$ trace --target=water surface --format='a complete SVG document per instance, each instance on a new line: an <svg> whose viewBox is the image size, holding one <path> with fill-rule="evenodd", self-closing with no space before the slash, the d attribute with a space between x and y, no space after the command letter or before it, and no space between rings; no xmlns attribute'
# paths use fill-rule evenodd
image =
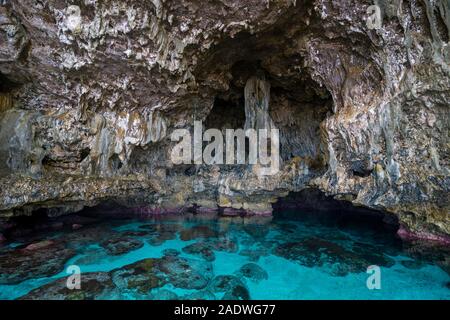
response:
<svg viewBox="0 0 450 320"><path fill-rule="evenodd" d="M426 243L404 244L396 237L394 232L361 224L353 225L319 221L297 214L273 219L225 218L197 215L188 215L172 219L114 220L85 225L76 230L68 229L44 233L27 238L23 237L0 247L0 299L268 299L450 299L450 277L443 269L448 268L449 257L445 247L436 247ZM67 267L77 265L81 271L81 290L66 289ZM366 284L370 275L366 272L369 265L379 266L381 273L381 289L369 290Z"/></svg>

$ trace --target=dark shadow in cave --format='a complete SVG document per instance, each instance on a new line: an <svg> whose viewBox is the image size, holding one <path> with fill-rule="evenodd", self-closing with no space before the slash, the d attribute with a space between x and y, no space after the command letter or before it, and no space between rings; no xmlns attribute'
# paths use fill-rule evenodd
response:
<svg viewBox="0 0 450 320"><path fill-rule="evenodd" d="M0 93L5 93L10 92L19 87L22 85L11 80L6 76L4 74L0 73Z"/></svg>
<svg viewBox="0 0 450 320"><path fill-rule="evenodd" d="M279 199L273 206L273 210L274 221L287 219L292 220L299 220L307 224L338 228L347 232L352 233L352 231L359 232L361 231L376 234L378 238L387 237L394 241L397 239L396 233L399 228L398 218L394 215L389 213L364 207L357 207L348 201L338 200L326 195L318 189L305 189L299 192L291 192L287 197Z"/></svg>
<svg viewBox="0 0 450 320"><path fill-rule="evenodd" d="M234 63L230 70L231 77L228 90L217 94L213 106L205 120L204 125L205 129L216 128L221 129L225 137L225 129L243 129L246 121L244 89L248 80L252 77L257 77L266 81L270 84L269 115L276 128L280 130L280 154L282 162L293 160L299 163L304 163L309 169L311 176L316 176L326 171L328 154L327 147L320 126L332 110L332 98L328 91L311 78L309 74L303 73L299 76L292 77L281 74L275 74L264 67L258 58L247 57ZM302 59L295 56L296 61ZM279 66L280 70L287 66ZM263 53L259 52L259 57Z"/></svg>

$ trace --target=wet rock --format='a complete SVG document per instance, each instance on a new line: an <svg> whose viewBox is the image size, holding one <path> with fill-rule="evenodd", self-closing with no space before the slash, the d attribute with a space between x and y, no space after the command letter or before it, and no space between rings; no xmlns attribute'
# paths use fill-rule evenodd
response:
<svg viewBox="0 0 450 320"><path fill-rule="evenodd" d="M218 236L218 233L210 228L209 226L201 225L197 226L195 226L191 228L182 230L180 233L180 239L184 241L188 241L193 240L200 238L213 238Z"/></svg>
<svg viewBox="0 0 450 320"><path fill-rule="evenodd" d="M206 242L198 242L187 246L182 249L183 252L195 255L197 255L208 261L214 261L215 259L215 255L210 245Z"/></svg>
<svg viewBox="0 0 450 320"><path fill-rule="evenodd" d="M117 289L108 273L100 272L94 273L82 273L81 289L77 289L71 290L67 288L67 278L62 278L54 281L48 284L33 290L19 299L24 300L96 300L111 299L115 296L117 297L118 293Z"/></svg>
<svg viewBox="0 0 450 320"><path fill-rule="evenodd" d="M237 276L244 277L248 279L250 279L256 282L258 282L262 280L267 280L268 278L268 273L262 268L258 265L254 263L250 263L243 265L236 273Z"/></svg>
<svg viewBox="0 0 450 320"><path fill-rule="evenodd" d="M144 245L142 241L136 239L130 238L125 238L117 237L119 238L115 238L104 241L100 244L103 248L105 248L110 255L121 255L140 248Z"/></svg>
<svg viewBox="0 0 450 320"><path fill-rule="evenodd" d="M55 243L54 241L50 240L45 240L38 242L27 245L24 249L25 250L30 250L30 251L34 250L38 250L46 248L54 245Z"/></svg>
<svg viewBox="0 0 450 320"><path fill-rule="evenodd" d="M84 226L80 224L73 224L72 226L72 230L77 230L82 228Z"/></svg>
<svg viewBox="0 0 450 320"><path fill-rule="evenodd" d="M0 284L16 284L31 278L39 278L51 276L63 270L65 264L69 259L75 255L75 251L71 249L67 249L63 243L54 243L50 244L46 242L45 246L37 245L31 250L23 249L16 249L12 251L0 254Z"/></svg>

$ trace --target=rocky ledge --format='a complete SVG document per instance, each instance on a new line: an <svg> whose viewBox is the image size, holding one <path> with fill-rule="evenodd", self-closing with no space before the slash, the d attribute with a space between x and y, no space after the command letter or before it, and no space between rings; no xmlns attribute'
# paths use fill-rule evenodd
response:
<svg viewBox="0 0 450 320"><path fill-rule="evenodd" d="M0 228L6 228L11 218L42 210L53 216L71 212L109 200L151 212L170 212L193 206L198 210L270 214L274 202L281 197L309 188L321 190L330 196L362 206L392 213L402 224L400 235L445 240L450 233L449 205L450 49L450 8L447 0L375 1L381 13L381 27L374 29L367 23L370 1L292 0L190 0L104 1L88 0L60 1L2 0L0 6ZM173 165L169 156L173 143L169 137L176 128L193 128L194 120L202 121L206 128L274 127L280 130L281 168L275 176L257 176L257 165Z"/></svg>

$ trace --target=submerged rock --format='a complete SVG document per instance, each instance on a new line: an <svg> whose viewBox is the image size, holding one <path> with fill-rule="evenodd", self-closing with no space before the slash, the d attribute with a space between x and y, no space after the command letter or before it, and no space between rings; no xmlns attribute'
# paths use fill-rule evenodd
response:
<svg viewBox="0 0 450 320"><path fill-rule="evenodd" d="M181 297L181 300L215 300L216 298L216 297L213 293L208 290L199 290L197 291L192 293Z"/></svg>
<svg viewBox="0 0 450 320"><path fill-rule="evenodd" d="M185 289L202 289L206 287L213 275L212 265L208 262L201 260L188 259L179 257L173 257L167 256L160 260L160 262L157 269L166 276L167 282L171 283L173 286Z"/></svg>
<svg viewBox="0 0 450 320"><path fill-rule="evenodd" d="M109 227L102 225L97 226L87 226L83 228L78 229L64 235L64 240L70 245L76 246L79 245L84 245L97 244L105 241L108 239L116 239L121 234L113 230Z"/></svg>
<svg viewBox="0 0 450 320"><path fill-rule="evenodd" d="M239 251L239 246L237 241L238 240L227 237L218 237L220 238L211 239L207 241L207 242L212 249L218 251L222 251L231 253L235 253Z"/></svg>
<svg viewBox="0 0 450 320"><path fill-rule="evenodd" d="M250 249L244 249L240 251L239 254L240 255L248 257L251 261L257 262L259 260L261 256L265 256L269 254L268 250L254 249L256 250Z"/></svg>
<svg viewBox="0 0 450 320"><path fill-rule="evenodd" d="M246 225L243 227L244 231L250 235L255 239L259 240L260 239L264 239L267 235L269 231L269 227L268 225L264 225L250 224L251 225Z"/></svg>
<svg viewBox="0 0 450 320"><path fill-rule="evenodd" d="M222 299L225 300L250 300L250 295L248 289L246 286L238 277L230 275L219 275L214 278L211 282L210 287L212 291L217 293L224 292Z"/></svg>
<svg viewBox="0 0 450 320"><path fill-rule="evenodd" d="M169 255L160 258L153 258L145 259L112 271L111 273L115 284L123 290L132 291L136 291L141 294L147 294L153 289L162 287L168 283L175 287L185 289L202 289L206 287L212 277L212 264L201 260L188 259Z"/></svg>
<svg viewBox="0 0 450 320"><path fill-rule="evenodd" d="M237 285L226 292L222 298L224 300L250 300L250 294L248 290L245 286L241 285Z"/></svg>
<svg viewBox="0 0 450 320"><path fill-rule="evenodd" d="M84 254L73 262L76 265L88 265L95 264L102 260L106 260L110 257L108 253L104 249L100 248L91 248L93 249L88 249L83 252Z"/></svg>
<svg viewBox="0 0 450 320"><path fill-rule="evenodd" d="M119 238L115 238L104 241L100 244L103 248L105 248L110 255L121 255L140 248L145 244L141 241L133 238L125 238L117 237Z"/></svg>
<svg viewBox="0 0 450 320"><path fill-rule="evenodd" d="M163 276L159 275L158 271L159 259L145 259L112 271L110 273L114 283L122 292L136 291L137 293L145 295L149 293L151 289L163 287L167 282Z"/></svg>
<svg viewBox="0 0 450 320"><path fill-rule="evenodd" d="M262 280L267 280L268 278L268 273L262 268L258 265L254 263L250 263L243 265L236 273L237 276L244 277L253 281L258 282Z"/></svg>
<svg viewBox="0 0 450 320"><path fill-rule="evenodd" d="M416 270L424 267L425 265L425 263L419 260L402 260L401 263L403 266L409 269Z"/></svg>
<svg viewBox="0 0 450 320"><path fill-rule="evenodd" d="M164 249L162 252L163 255L166 256L171 256L175 257L181 254L180 253L178 250L174 249Z"/></svg>
<svg viewBox="0 0 450 320"><path fill-rule="evenodd" d="M413 241L404 243L404 250L406 251L406 255L417 261L421 261L424 263L433 264L437 265L450 275L450 246L443 244L438 244L431 242L424 241L417 240Z"/></svg>
<svg viewBox="0 0 450 320"><path fill-rule="evenodd" d="M199 225L191 228L182 230L180 233L180 239L184 241L188 241L193 240L200 238L214 238L218 236L218 233L210 228L209 226L203 225Z"/></svg>
<svg viewBox="0 0 450 320"><path fill-rule="evenodd" d="M71 249L66 248L64 243L51 243L45 242L45 246L35 245L32 250L26 249L17 249L4 253L0 254L0 284L16 284L32 278L40 278L54 275L62 271L66 262L75 255L75 251Z"/></svg>
<svg viewBox="0 0 450 320"><path fill-rule="evenodd" d="M153 290L152 292L148 297L149 300L178 300L179 298L177 294L169 290L165 289L155 289L157 290Z"/></svg>
<svg viewBox="0 0 450 320"><path fill-rule="evenodd" d="M182 249L183 252L195 255L197 255L208 261L214 261L215 259L215 255L213 251L211 246L206 242L198 242L187 246Z"/></svg>
<svg viewBox="0 0 450 320"><path fill-rule="evenodd" d="M390 267L396 263L381 252L371 252L369 247L363 250L359 246L355 252L333 242L313 237L314 238L307 238L298 242L292 242L282 243L273 250L274 254L293 261L310 268L321 267L326 271L336 276L344 276L350 273L366 272L368 266L375 265L386 267Z"/></svg>
<svg viewBox="0 0 450 320"><path fill-rule="evenodd" d="M219 275L212 279L212 280L209 286L212 292L226 292L232 290L234 287L239 286L245 286L245 284L237 277L233 275Z"/></svg>
<svg viewBox="0 0 450 320"><path fill-rule="evenodd" d="M119 298L119 293L109 274L104 272L97 272L93 273L83 273L82 275L81 288L72 290L67 287L68 278L62 278L43 286L33 290L19 299L24 300L106 300L115 297Z"/></svg>
<svg viewBox="0 0 450 320"><path fill-rule="evenodd" d="M140 224L139 229L147 230L152 233L157 231L157 226L154 224L143 224L145 225L141 225Z"/></svg>
<svg viewBox="0 0 450 320"><path fill-rule="evenodd" d="M164 242L168 240L172 240L176 239L178 231L179 231L180 227L176 224L167 224L161 223L163 224L158 224L154 226L154 230L153 228L148 228L147 231L148 229L150 233L148 236L148 241L151 245L155 246L159 246L163 244Z"/></svg>

